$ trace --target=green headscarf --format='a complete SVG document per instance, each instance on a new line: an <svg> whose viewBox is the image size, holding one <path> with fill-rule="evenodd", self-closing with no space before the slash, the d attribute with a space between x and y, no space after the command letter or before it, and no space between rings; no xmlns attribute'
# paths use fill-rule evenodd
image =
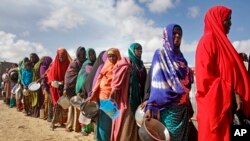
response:
<svg viewBox="0 0 250 141"><path fill-rule="evenodd" d="M134 62L140 67L144 66L143 65L143 63L140 58L138 58L135 54L135 48L136 50L139 46L140 47L142 46L138 43L134 43L130 45L128 52L130 60Z"/></svg>
<svg viewBox="0 0 250 141"><path fill-rule="evenodd" d="M83 64L78 74L76 84L76 94L80 93L81 91L82 93L82 88L85 83L86 79L88 75L88 73L86 71L86 66L89 65L93 66L94 62L93 63L90 59L90 55L89 57L90 52L93 52L96 57L96 53L94 49L92 48L88 48L87 51L87 59Z"/></svg>
<svg viewBox="0 0 250 141"><path fill-rule="evenodd" d="M142 101L142 97L140 96L139 83L136 73L136 71L132 64L132 69L130 74L129 95L129 100L132 112L135 113L135 112L137 108L141 103ZM136 64L137 67L141 69L144 66L142 60L140 58L136 57L135 53L135 49L142 46L138 43L133 43L132 45L131 43L129 50L128 49L129 55L129 57L132 62Z"/></svg>

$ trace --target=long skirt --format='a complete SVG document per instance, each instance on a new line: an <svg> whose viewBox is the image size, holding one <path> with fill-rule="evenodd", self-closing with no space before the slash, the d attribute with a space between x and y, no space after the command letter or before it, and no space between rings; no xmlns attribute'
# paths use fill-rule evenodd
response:
<svg viewBox="0 0 250 141"><path fill-rule="evenodd" d="M97 141L110 141L111 133L112 124L112 120L106 113L101 110L100 110L97 121L97 126L96 131ZM102 100L100 100L100 105L102 104Z"/></svg>
<svg viewBox="0 0 250 141"><path fill-rule="evenodd" d="M134 114L131 110L130 106L129 105L127 109L120 109L120 115L114 120L113 121L111 137L111 141L116 141L125 140L133 141L137 141L141 140L139 138L138 131L138 127L136 123Z"/></svg>
<svg viewBox="0 0 250 141"><path fill-rule="evenodd" d="M167 108L160 112L160 121L165 125L169 132L171 141L187 141L188 139L188 123L189 125L188 118L188 106L185 104L181 105L173 106Z"/></svg>
<svg viewBox="0 0 250 141"><path fill-rule="evenodd" d="M58 123L62 125L62 124L66 123L67 119L67 114L68 110L64 110L59 104L56 104L54 107L53 112L53 116L52 123L51 127L53 131L55 127L55 124Z"/></svg>
<svg viewBox="0 0 250 141"><path fill-rule="evenodd" d="M31 99L31 96L29 95L27 96L23 96L24 106L25 112L27 115L31 115L32 113Z"/></svg>
<svg viewBox="0 0 250 141"><path fill-rule="evenodd" d="M76 107L70 106L68 110L68 118L66 128L70 130L74 130L76 132L80 132L80 124L78 119L79 119L80 112Z"/></svg>

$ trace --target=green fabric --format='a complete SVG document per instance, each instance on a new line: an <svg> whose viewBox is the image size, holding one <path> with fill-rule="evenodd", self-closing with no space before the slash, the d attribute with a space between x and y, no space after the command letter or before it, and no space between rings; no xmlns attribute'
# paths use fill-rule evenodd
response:
<svg viewBox="0 0 250 141"><path fill-rule="evenodd" d="M168 130L170 134L171 141L187 141L188 139L188 106L186 105L176 105L178 106L174 106L168 107L162 111L160 113L160 120L165 126Z"/></svg>
<svg viewBox="0 0 250 141"><path fill-rule="evenodd" d="M43 56L35 65L33 69L33 77L32 82L33 82L37 81L40 77L40 65L42 62L44 58ZM31 92L31 95L32 107L36 106L38 102L38 98L39 92L37 91L35 92Z"/></svg>
<svg viewBox="0 0 250 141"><path fill-rule="evenodd" d="M88 73L86 71L86 66L94 63L91 61L90 60L89 54L91 51L94 52L95 57L96 55L95 50L93 48L89 48L88 50L87 48L87 59L83 64L77 76L76 85L76 94L80 93L82 91L82 87L85 83L86 79L88 75Z"/></svg>
<svg viewBox="0 0 250 141"><path fill-rule="evenodd" d="M140 58L136 57L135 53L134 52L136 48L140 47L142 46L138 43L134 43L132 44L131 44L128 51L129 57L129 58L139 66L142 67L143 65L143 63Z"/></svg>
<svg viewBox="0 0 250 141"><path fill-rule="evenodd" d="M129 94L129 101L131 108L131 109L134 114L136 110L139 105L141 104L142 100L140 96L139 83L137 79L136 72L134 68L132 66L131 74L130 72L130 77ZM136 57L134 52L136 48L140 47L141 45L137 43L132 43L130 47L128 53L129 51L129 57L131 61L135 63L141 67L143 66L143 62L141 61L142 60Z"/></svg>
<svg viewBox="0 0 250 141"><path fill-rule="evenodd" d="M138 84L139 84L138 80L137 79L135 71L134 72L133 68L130 74L130 83L129 87L130 85L129 90L129 101L131 108L131 109L134 114L137 108L141 103L142 101L140 100L142 100L140 96L140 92Z"/></svg>
<svg viewBox="0 0 250 141"><path fill-rule="evenodd" d="M88 56L86 56L89 61L90 59L89 54L91 51L95 53L94 54L96 57L96 53L94 49L92 48L88 48L87 50L87 54L86 55Z"/></svg>
<svg viewBox="0 0 250 141"><path fill-rule="evenodd" d="M83 125L81 128L81 132L84 132L90 134L88 133L94 132L94 124L92 122L87 125Z"/></svg>

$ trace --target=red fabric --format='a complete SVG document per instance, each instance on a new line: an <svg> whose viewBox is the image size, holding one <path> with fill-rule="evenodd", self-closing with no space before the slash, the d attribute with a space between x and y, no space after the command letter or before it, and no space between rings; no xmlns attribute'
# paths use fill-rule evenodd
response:
<svg viewBox="0 0 250 141"><path fill-rule="evenodd" d="M115 66L113 70L113 77L111 85L112 89L113 92L114 90L118 91L118 93L116 101L118 105L118 108L120 112L119 116L114 120L113 120L112 124L111 137L111 141L115 141L124 140L120 138L122 133L130 135L128 132L130 131L123 130L123 122L124 122L126 117L124 117L126 111L129 105L128 98L129 95L128 95L130 75L130 66L131 64L129 58L123 58L125 59L121 59ZM129 137L131 136L127 136L127 140ZM123 133L126 132L128 133Z"/></svg>
<svg viewBox="0 0 250 141"><path fill-rule="evenodd" d="M200 40L197 47L196 54L196 64L195 68L196 74L197 96L196 94L197 104L198 137L200 141L210 140L217 141L230 141L230 123L232 123L232 97L236 91L240 96L244 103L244 114L249 117L250 113L249 109L250 105L250 96L249 98L250 90L249 92L250 85L247 72L241 59L229 40L223 27L223 22L226 18L231 12L231 10L225 7L221 6L216 6L208 10L205 16L205 29L204 34Z"/></svg>
<svg viewBox="0 0 250 141"><path fill-rule="evenodd" d="M56 57L55 57L54 61L53 61L48 69L47 74L48 79L48 83L50 87L50 92L52 96L53 105L55 105L56 104L58 99L60 98L60 94L58 89L53 87L50 85L52 80L60 81L64 81L65 74L68 67L71 61L71 59L69 55L65 49L63 48L59 48L57 51ZM59 59L60 54L63 54L66 58L64 62L60 62Z"/></svg>

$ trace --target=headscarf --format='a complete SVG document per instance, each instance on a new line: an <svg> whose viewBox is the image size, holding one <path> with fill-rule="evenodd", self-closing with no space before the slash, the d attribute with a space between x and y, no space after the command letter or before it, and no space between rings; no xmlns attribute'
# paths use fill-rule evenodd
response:
<svg viewBox="0 0 250 141"><path fill-rule="evenodd" d="M142 60L135 55L135 49L142 46L138 43L132 43L128 50L129 54L129 58L131 61L131 69L130 73L129 95L130 106L132 111L135 112L137 108L142 102L144 95L144 90L147 73Z"/></svg>
<svg viewBox="0 0 250 141"><path fill-rule="evenodd" d="M142 46L138 43L134 43L130 45L128 52L130 60L136 63L140 68L144 66L142 60L135 55L135 49L139 48L140 47Z"/></svg>
<svg viewBox="0 0 250 141"><path fill-rule="evenodd" d="M102 56L100 53L100 57L99 55L97 62L99 62L95 65L97 65L97 68L95 69L97 69L95 74L94 75L93 81L92 84L94 86L99 75L103 67L105 62L106 62L107 58L107 51L103 51L103 52Z"/></svg>
<svg viewBox="0 0 250 141"><path fill-rule="evenodd" d="M95 50L93 48L89 48L87 51L87 59L83 64L79 72L77 77L76 88L76 93L78 93L82 92L85 98L87 97L87 95L84 91L83 93L83 89L82 89L86 81L86 79L88 75L92 70L92 67L94 63L94 61L91 61L89 56L90 52L93 52L96 57L96 55Z"/></svg>
<svg viewBox="0 0 250 141"><path fill-rule="evenodd" d="M29 61L29 58L28 57L24 57L22 61L19 62L18 70L18 74L19 80L17 81L21 82L22 78L22 73L25 67L25 63Z"/></svg>
<svg viewBox="0 0 250 141"><path fill-rule="evenodd" d="M188 93L191 87L192 79L192 75L190 75L190 70L188 67L187 61L185 59L179 48L174 47L173 38L173 31L175 27L179 27L181 29L180 25L175 24L171 24L164 28L163 35L163 47L156 50L153 57L152 66L152 78L150 96L148 102L148 108L157 110L166 108L168 106L179 103L178 101L182 95ZM186 81L184 84L184 80Z"/></svg>
<svg viewBox="0 0 250 141"><path fill-rule="evenodd" d="M30 55L30 59L32 57L34 57L35 61L34 59L34 62L30 62L33 64L34 67L35 65L39 60L39 58L37 54L35 53L31 53Z"/></svg>
<svg viewBox="0 0 250 141"><path fill-rule="evenodd" d="M40 76L43 76L46 71L49 67L52 61L52 58L48 56L45 56L41 58L40 69Z"/></svg>
<svg viewBox="0 0 250 141"><path fill-rule="evenodd" d="M76 52L77 58L71 63L70 64L66 72L65 77L64 88L65 90L69 90L68 93L70 95L75 95L75 89L76 81L78 73L80 70L85 60L86 62L86 58L80 59L79 55L81 51L84 51L85 56L86 55L85 48L83 47L79 47Z"/></svg>
<svg viewBox="0 0 250 141"><path fill-rule="evenodd" d="M80 47L82 46L78 47L77 51L76 52L77 61L79 61L79 64L83 64L81 63L85 62L86 58L86 52L85 47ZM84 56L84 58L80 58L80 51L83 51L84 53L85 58Z"/></svg>
<svg viewBox="0 0 250 141"><path fill-rule="evenodd" d="M35 63L33 69L33 75L32 82L34 82L38 80L38 78L39 80L41 76L40 75L40 65L42 61L42 59L41 59L37 61L35 59L35 62L31 62L31 63ZM39 95L41 99L41 89L40 89L37 91L31 92L31 105L32 107L37 106L37 105L39 101ZM40 59L36 57L39 57L35 54L30 55L33 56L31 55L35 56L36 59Z"/></svg>
<svg viewBox="0 0 250 141"><path fill-rule="evenodd" d="M65 74L67 69L69 65L72 60L70 56L66 50L67 49L61 48L59 48L58 47L56 56L54 60L48 69L47 74L46 72L48 79L48 84L50 84L53 80L60 81L64 81ZM57 101L60 96L59 90L55 88L51 87L50 86L50 91L52 95L53 105L55 105ZM62 62L60 62L59 57L62 54L64 54L65 58L66 59Z"/></svg>
<svg viewBox="0 0 250 141"><path fill-rule="evenodd" d="M41 83L44 89L47 89L45 90L49 91L49 88L47 84L46 83L46 77L44 77L44 74L46 74L46 72L48 69L52 61L52 58L48 56L45 56L41 58L42 62L41 60L40 69L40 77L42 77Z"/></svg>
<svg viewBox="0 0 250 141"><path fill-rule="evenodd" d="M243 107L250 107L250 99L249 95L250 91L250 84L248 75L242 60L228 38L225 30L223 26L223 23L232 11L228 8L223 6L214 6L207 11L204 22L205 26L204 34L199 43L197 47L196 56L196 65L195 70L196 74L197 94L197 99L205 95L211 99L212 99L211 105L206 108L206 110L211 111L209 115L211 130L215 130L221 121L229 110L231 108L232 96L235 92L239 94L244 105ZM244 108L244 113L246 116L250 116L250 112L249 108ZM211 59L211 54L216 56Z"/></svg>
<svg viewBox="0 0 250 141"><path fill-rule="evenodd" d="M112 69L114 68L115 64L111 63L108 58L105 62L103 67L93 88L93 92L95 92L101 89L102 89L102 94L99 96L103 97L101 96L106 96L110 95L111 89L112 75L113 77ZM111 48L107 50L108 55L109 54L113 54L116 55L117 59L117 61L121 59L121 56L119 50L116 48Z"/></svg>

